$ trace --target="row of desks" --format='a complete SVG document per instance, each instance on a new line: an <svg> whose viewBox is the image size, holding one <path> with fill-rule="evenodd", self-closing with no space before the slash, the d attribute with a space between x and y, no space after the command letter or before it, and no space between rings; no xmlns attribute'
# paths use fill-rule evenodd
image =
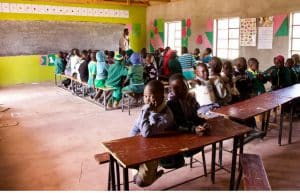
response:
<svg viewBox="0 0 300 193"><path fill-rule="evenodd" d="M295 85L274 91L262 94L252 98L227 106L222 107L214 110L213 112L221 114L226 116L232 119L244 121L254 116L266 113L270 114L270 110L282 105L289 103L291 103L290 114L290 132L289 143L291 142L292 122L293 105L292 104L293 100L300 97L300 84L295 84ZM281 146L281 139L283 120L283 112L281 112L280 121L280 126L278 142ZM267 127L269 123L264 123L265 127ZM268 128L262 128L266 131Z"/></svg>
<svg viewBox="0 0 300 193"><path fill-rule="evenodd" d="M120 179L119 173L115 171L114 167L115 163L123 168L123 177L124 189L129 191L128 172L128 168L131 168L145 162L160 159L180 153L196 149L203 148L212 144L211 175L212 182L214 182L215 176L215 165L216 143L229 139L234 139L233 146L231 170L230 187L231 191L235 186L235 174L237 155L238 148L240 148L240 153L243 153L243 143L244 135L251 130L251 128L221 117L208 120L211 126L210 134L207 136L200 136L193 134L187 134L177 133L151 138L146 138L139 136L124 138L101 143L105 150L110 153L110 168L111 174L110 176L113 190L115 190L115 186L120 187L120 183L118 179L117 186L115 178Z"/></svg>

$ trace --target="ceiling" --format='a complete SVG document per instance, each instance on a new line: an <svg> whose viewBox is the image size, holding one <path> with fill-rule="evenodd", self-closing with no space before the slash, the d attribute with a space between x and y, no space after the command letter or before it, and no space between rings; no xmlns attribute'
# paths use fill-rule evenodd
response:
<svg viewBox="0 0 300 193"><path fill-rule="evenodd" d="M131 5L140 6L147 6L155 4L166 3L173 1L171 0L31 0L29 1L48 2L66 3L79 4L111 4L116 5L133 6Z"/></svg>

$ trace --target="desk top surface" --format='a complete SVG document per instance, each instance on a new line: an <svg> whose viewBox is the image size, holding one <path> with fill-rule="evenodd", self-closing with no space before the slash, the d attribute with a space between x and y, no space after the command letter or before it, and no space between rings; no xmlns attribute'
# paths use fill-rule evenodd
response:
<svg viewBox="0 0 300 193"><path fill-rule="evenodd" d="M242 120L258 115L274 108L290 101L295 98L296 98L300 97L300 84L298 84L286 88L266 93L257 96L231 105L226 106L213 110L213 112L217 113L234 118Z"/></svg>
<svg viewBox="0 0 300 193"><path fill-rule="evenodd" d="M241 135L251 130L251 128L234 122L224 118L221 117L208 120L212 128L208 136L199 136L194 134L182 133L176 133L168 135L149 138L145 138L141 136L130 137L126 138L118 139L102 143L102 146L124 167L131 167L145 162L154 160L177 154L185 151L192 150L206 146L214 143Z"/></svg>

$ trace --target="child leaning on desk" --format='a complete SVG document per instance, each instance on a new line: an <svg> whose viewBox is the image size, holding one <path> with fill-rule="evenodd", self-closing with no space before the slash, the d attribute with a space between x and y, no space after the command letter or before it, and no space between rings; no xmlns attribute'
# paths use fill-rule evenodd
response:
<svg viewBox="0 0 300 193"><path fill-rule="evenodd" d="M162 83L158 80L154 80L149 82L146 86L144 90L144 102L145 104L142 108L142 110L130 133L130 136L135 136L140 134L144 137L150 137L161 134L174 129L174 122L173 115L171 111L167 106L164 99L164 87ZM155 160L144 163L138 166L138 173L134 176L134 180L136 184L142 187L150 185L158 178L163 174L162 170L158 172L157 171L159 160Z"/></svg>

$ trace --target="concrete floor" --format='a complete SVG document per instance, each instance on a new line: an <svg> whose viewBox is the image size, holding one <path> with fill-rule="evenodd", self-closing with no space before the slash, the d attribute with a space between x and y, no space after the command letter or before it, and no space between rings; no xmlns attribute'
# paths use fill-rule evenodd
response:
<svg viewBox="0 0 300 193"><path fill-rule="evenodd" d="M100 142L127 136L130 129L140 110L133 108L131 116L119 110L105 112L102 108L86 101L60 88L56 87L51 83L41 83L43 84L19 85L0 89L0 105L11 109L0 113L0 123L9 123L18 122L17 126L0 127L0 190L105 190L107 183L107 165L98 165L92 156L97 153L103 152ZM298 164L300 160L300 121L295 119L293 138L293 144L280 146L277 145L278 128L274 125L264 140L255 140L245 146L245 153L255 153L261 155L273 190L300 190L300 168ZM194 168L185 167L173 172L164 175L150 187L144 188L148 190L162 190L198 176L203 175L203 169L201 164L196 163ZM211 184L209 177L203 177L173 188L171 190L228 190L229 175L226 171L222 170L216 173L216 184ZM224 165L230 167L230 153L224 152ZM210 148L206 148L207 165L210 169ZM283 134L283 144L287 144L287 122ZM134 185L130 184L131 190L143 190ZM230 150L231 142L230 140L225 143L225 147ZM199 155L195 156L201 160Z"/></svg>

